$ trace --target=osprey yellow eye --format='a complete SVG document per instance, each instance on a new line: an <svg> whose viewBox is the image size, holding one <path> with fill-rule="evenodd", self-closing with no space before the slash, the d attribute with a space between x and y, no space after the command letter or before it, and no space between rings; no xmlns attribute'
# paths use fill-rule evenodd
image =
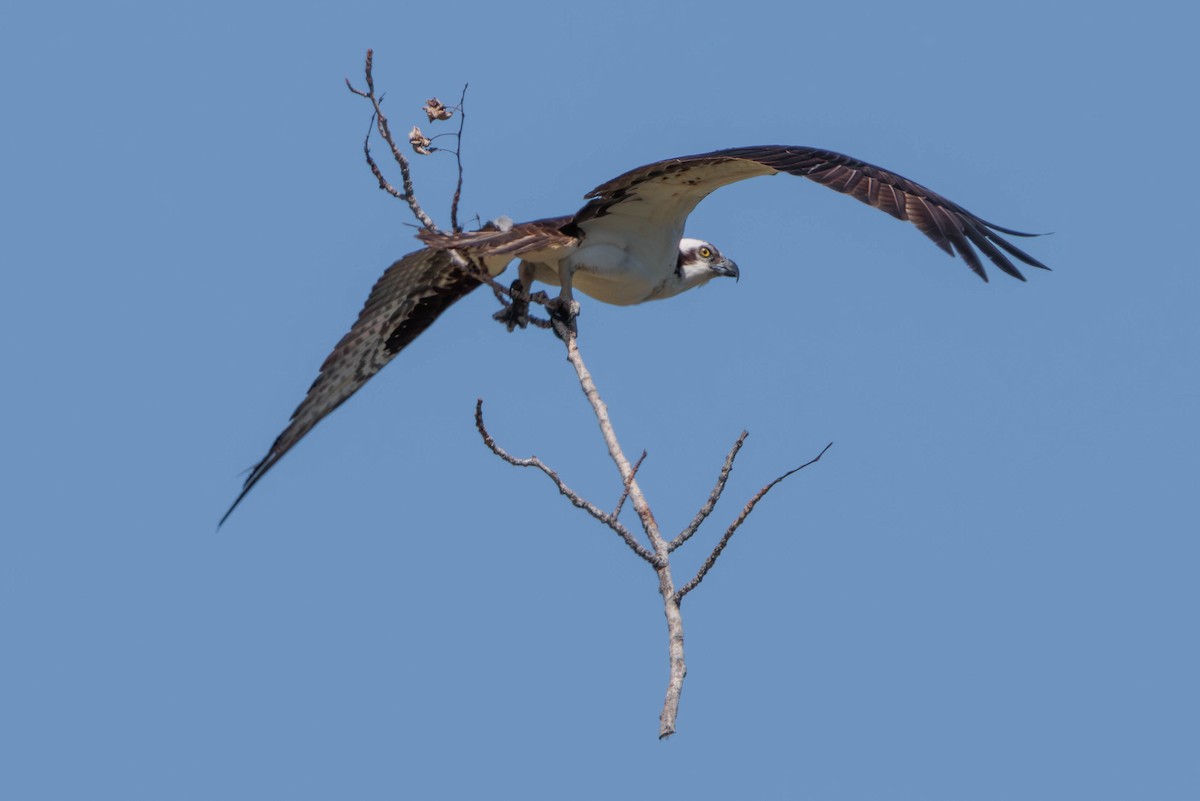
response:
<svg viewBox="0 0 1200 801"><path fill-rule="evenodd" d="M708 247L699 247L698 252L699 256L704 259L710 259L713 255L713 251Z"/></svg>

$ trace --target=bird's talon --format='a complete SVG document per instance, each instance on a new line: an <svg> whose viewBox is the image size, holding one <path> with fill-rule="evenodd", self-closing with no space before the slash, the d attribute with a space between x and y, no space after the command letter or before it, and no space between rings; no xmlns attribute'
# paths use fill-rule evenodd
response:
<svg viewBox="0 0 1200 801"><path fill-rule="evenodd" d="M553 328L560 337L564 339L568 336L573 337L577 335L577 328L576 319L580 311L580 304L573 299L567 299L560 296L546 302L545 307L551 319Z"/></svg>
<svg viewBox="0 0 1200 801"><path fill-rule="evenodd" d="M510 305L493 314L493 319L505 325L508 331L511 332L517 327L525 328L528 323L528 314L523 317L514 312L514 305Z"/></svg>
<svg viewBox="0 0 1200 801"><path fill-rule="evenodd" d="M573 322L574 318L578 316L581 307L579 303L573 299L567 299L560 296L546 302L545 307L551 316L566 322Z"/></svg>
<svg viewBox="0 0 1200 801"><path fill-rule="evenodd" d="M523 329L527 327L529 322L529 304L530 296L526 293L523 283L517 278L510 286L511 303L501 310L493 315L494 319L504 324L509 332L519 327Z"/></svg>

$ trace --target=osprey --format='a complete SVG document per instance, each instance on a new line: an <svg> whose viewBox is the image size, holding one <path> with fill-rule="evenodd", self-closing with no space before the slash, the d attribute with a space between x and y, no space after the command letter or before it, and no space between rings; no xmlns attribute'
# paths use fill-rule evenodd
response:
<svg viewBox="0 0 1200 801"><path fill-rule="evenodd" d="M520 259L518 279L526 290L534 280L562 288L551 306L570 319L577 309L573 289L610 304L629 305L671 297L720 277L739 277L739 267L709 242L683 237L685 221L696 205L716 188L748 178L782 172L805 177L911 223L951 256L958 254L983 281L988 279L976 249L1004 273L1025 280L1009 256L1036 268L1050 269L998 235L1036 236L994 225L921 185L889 171L838 153L801 146L754 146L674 158L639 167L601 185L584 196L588 202L573 215L516 224L489 224L479 231L451 234L422 230L417 236L426 246L396 261L375 284L356 322L327 357L309 391L263 459L252 468L239 495L222 518L222 524L256 483L324 417L337 408L458 300L482 284L481 276L459 266L465 260L497 277L515 259ZM519 302L496 316L510 327L523 323Z"/></svg>

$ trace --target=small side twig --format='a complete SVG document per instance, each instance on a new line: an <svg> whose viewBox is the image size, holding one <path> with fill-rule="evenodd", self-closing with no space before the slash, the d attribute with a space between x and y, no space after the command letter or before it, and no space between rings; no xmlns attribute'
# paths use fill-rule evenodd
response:
<svg viewBox="0 0 1200 801"><path fill-rule="evenodd" d="M629 479L624 482L623 491L612 514L613 519L618 518L622 510L623 506L629 495L631 482L636 477L637 473L647 456L647 452L643 450L642 454L634 465L630 474Z"/></svg>
<svg viewBox="0 0 1200 801"><path fill-rule="evenodd" d="M365 61L365 79L368 88L366 92L357 89L346 79L347 88L354 94L367 99L372 103L375 124L381 136L391 149L393 158L399 166L402 174L403 190L398 193L383 177L369 150L369 135L364 147L370 167L380 182L380 188L407 202L413 214L424 228L438 233L438 228L416 199L414 191L409 163L397 145L391 132L388 120L381 108L382 98L376 96L373 78L373 50L368 49Z"/></svg>
<svg viewBox="0 0 1200 801"><path fill-rule="evenodd" d="M363 151L370 170L378 181L380 188L398 199L407 201L406 195L401 191L395 188L386 178L374 159L370 149L370 138L376 124L376 115L372 113L367 132L364 138ZM352 87L350 91L355 91Z"/></svg>
<svg viewBox="0 0 1200 801"><path fill-rule="evenodd" d="M668 544L668 550L673 551L679 547L696 533L703 522L710 515L723 492L729 476L732 471L736 457L748 436L748 431L743 430L728 454L719 475L716 483L707 500L687 527Z"/></svg>
<svg viewBox="0 0 1200 801"><path fill-rule="evenodd" d="M657 566L658 558L638 542L623 524L612 515L607 514L594 504L582 497L563 482L557 473L535 456L524 458L513 457L497 444L488 431L483 419L482 408L483 401L480 397L476 402L475 417L476 427L487 447L496 455L509 464L521 467L534 467L541 471L553 481L561 494L567 498L574 506L584 511L617 533L636 554L653 566Z"/></svg>
<svg viewBox="0 0 1200 801"><path fill-rule="evenodd" d="M457 110L459 115L459 126L456 138L455 154L457 165L457 181L451 207L451 224L453 233L462 233L458 220L458 211L463 183L462 144L462 138L465 122L465 94L469 84L464 84Z"/></svg>
<svg viewBox="0 0 1200 801"><path fill-rule="evenodd" d="M756 505L774 487L790 476L817 462L833 445L830 441L819 454L807 462L779 476L758 491L745 506L739 515L727 530L722 538L694 577L675 593L676 604L680 602L687 594L698 586L714 565L734 534L751 513Z"/></svg>

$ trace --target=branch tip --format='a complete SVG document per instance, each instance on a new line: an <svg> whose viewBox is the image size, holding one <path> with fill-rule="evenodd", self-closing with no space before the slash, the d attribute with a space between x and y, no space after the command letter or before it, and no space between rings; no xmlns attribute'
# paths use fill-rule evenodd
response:
<svg viewBox="0 0 1200 801"><path fill-rule="evenodd" d="M693 519L668 545L668 550L672 552L692 537L714 509L722 494L729 476L732 472L736 458L749 435L748 430L743 430L728 453L709 497Z"/></svg>
<svg viewBox="0 0 1200 801"><path fill-rule="evenodd" d="M370 169L379 182L380 188L397 198L405 201L421 226L433 232L439 232L438 228L416 199L408 162L399 149L391 132L389 123L381 108L382 96L376 96L373 74L373 50L368 49L365 60L364 73L367 88L365 92L355 89L347 78L346 83L351 92L367 99L371 102L373 110L372 120L381 137L389 147L394 160L399 167L402 175L402 190L398 190L388 182L370 152L370 129L364 142L364 152ZM417 147L415 141L412 146Z"/></svg>
<svg viewBox="0 0 1200 801"><path fill-rule="evenodd" d="M624 504L628 497L630 492L630 486L647 455L647 451L643 450L642 454L634 465L627 480L624 481L623 491L611 516L615 519L619 517Z"/></svg>
<svg viewBox="0 0 1200 801"><path fill-rule="evenodd" d="M680 602L686 595L698 586L715 564L734 534L750 515L760 500L777 485L790 476L817 462L833 446L831 441L814 457L805 463L782 474L760 489L747 503L693 578L675 593L676 604Z"/></svg>

